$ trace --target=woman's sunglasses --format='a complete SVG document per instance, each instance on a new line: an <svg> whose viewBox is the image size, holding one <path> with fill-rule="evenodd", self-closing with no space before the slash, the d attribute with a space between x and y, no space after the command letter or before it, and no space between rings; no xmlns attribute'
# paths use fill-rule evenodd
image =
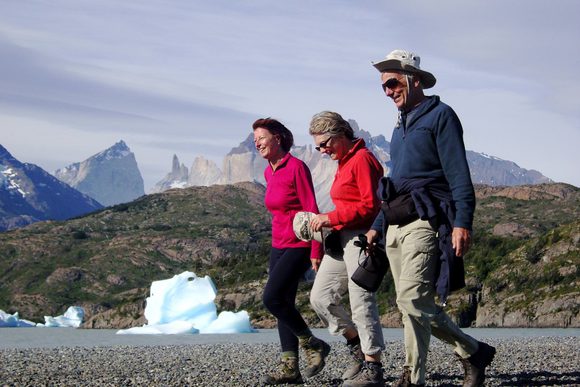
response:
<svg viewBox="0 0 580 387"><path fill-rule="evenodd" d="M315 147L316 151L321 151L321 149L325 149L328 148L329 145L328 144L332 138L333 137L330 137L324 141L320 142L318 146Z"/></svg>

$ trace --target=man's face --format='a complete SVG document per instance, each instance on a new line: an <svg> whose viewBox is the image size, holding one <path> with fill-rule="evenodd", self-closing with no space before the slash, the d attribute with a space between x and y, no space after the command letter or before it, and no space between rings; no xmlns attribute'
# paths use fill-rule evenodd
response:
<svg viewBox="0 0 580 387"><path fill-rule="evenodd" d="M409 89L413 90L416 85L411 85L408 89L407 80L404 74L393 72L385 72L381 74L381 80L386 96L392 99L399 110L406 111L411 109L415 104L412 97L409 94Z"/></svg>

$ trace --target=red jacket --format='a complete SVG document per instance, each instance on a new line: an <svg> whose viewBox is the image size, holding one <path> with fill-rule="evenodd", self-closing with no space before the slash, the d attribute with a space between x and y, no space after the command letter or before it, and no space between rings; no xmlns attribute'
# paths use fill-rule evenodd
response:
<svg viewBox="0 0 580 387"><path fill-rule="evenodd" d="M383 168L370 150L367 149L363 139L358 139L351 150L338 162L338 168L330 192L331 197L336 209L328 214L332 228L336 230L345 229L369 229L380 209L380 200L377 195L379 180L383 175Z"/></svg>

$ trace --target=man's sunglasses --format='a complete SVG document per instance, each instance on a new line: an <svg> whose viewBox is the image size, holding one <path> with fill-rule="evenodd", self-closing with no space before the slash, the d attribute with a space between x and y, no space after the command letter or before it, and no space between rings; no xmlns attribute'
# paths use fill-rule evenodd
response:
<svg viewBox="0 0 580 387"><path fill-rule="evenodd" d="M401 82L396 78L390 78L382 84L383 91L387 92L386 91L387 88L392 89L396 88L399 85L401 85Z"/></svg>
<svg viewBox="0 0 580 387"><path fill-rule="evenodd" d="M328 146L328 144L332 138L333 137L330 137L324 141L320 142L318 146L315 147L316 151L321 151L321 149L326 149Z"/></svg>

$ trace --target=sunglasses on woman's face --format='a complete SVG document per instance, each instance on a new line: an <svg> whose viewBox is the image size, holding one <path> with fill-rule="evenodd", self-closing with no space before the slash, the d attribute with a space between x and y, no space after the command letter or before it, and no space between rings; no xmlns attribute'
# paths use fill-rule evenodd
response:
<svg viewBox="0 0 580 387"><path fill-rule="evenodd" d="M387 92L386 91L387 88L392 90L393 89L402 84L397 78L390 78L382 84L383 91Z"/></svg>
<svg viewBox="0 0 580 387"><path fill-rule="evenodd" d="M315 147L316 150L320 152L322 148L323 149L327 149L329 145L328 144L332 138L333 137L330 137L324 141L320 142L318 146Z"/></svg>

